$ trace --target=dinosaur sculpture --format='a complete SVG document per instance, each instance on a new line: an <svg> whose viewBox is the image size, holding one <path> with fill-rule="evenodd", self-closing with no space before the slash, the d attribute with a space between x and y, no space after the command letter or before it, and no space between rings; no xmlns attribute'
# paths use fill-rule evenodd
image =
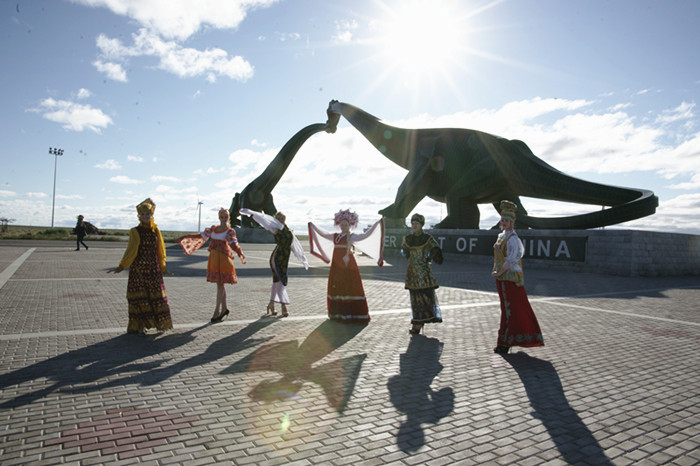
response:
<svg viewBox="0 0 700 466"><path fill-rule="evenodd" d="M650 190L619 187L589 182L562 173L535 156L523 141L510 140L475 130L455 128L407 129L387 125L372 115L352 105L332 100L328 106L329 125L343 116L388 159L409 171L399 188L393 204L379 211L394 224L405 225L405 218L425 196L447 204L447 217L434 227L448 228L478 229L480 216L478 204L491 203L498 210L501 199L511 200L519 206L516 228L554 229L589 229L620 223L654 214L659 200ZM529 216L520 200L521 196L591 205L610 206L599 211L566 217L546 218ZM331 114L336 114L338 118L330 119Z"/></svg>
<svg viewBox="0 0 700 466"><path fill-rule="evenodd" d="M234 196L229 210L231 225L253 228L260 227L249 216L240 217L240 209L244 207L258 212L262 211L269 215L274 215L277 211L273 201L272 191L305 141L318 132L325 131L331 133L335 132L340 115L328 112L328 122L313 124L305 127L296 133L280 150L274 159L258 177L247 185L242 191Z"/></svg>

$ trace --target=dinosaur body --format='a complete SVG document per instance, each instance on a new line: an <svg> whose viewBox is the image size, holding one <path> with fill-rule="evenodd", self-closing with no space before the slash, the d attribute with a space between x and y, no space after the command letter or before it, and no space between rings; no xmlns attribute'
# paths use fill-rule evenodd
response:
<svg viewBox="0 0 700 466"><path fill-rule="evenodd" d="M509 199L518 205L517 227L545 229L584 229L616 224L654 214L659 199L649 190L619 187L589 182L564 174L535 156L523 141L510 140L479 131L459 128L404 129L388 125L372 115L352 105L331 100L328 110L329 114L343 115L382 155L409 171L399 188L394 203L379 212L386 217L403 221L425 196L447 204L447 216L436 228L452 228L479 229L479 204L492 203L498 211L498 203L503 199ZM606 209L586 214L555 218L530 217L520 201L521 196L592 205L611 206Z"/></svg>

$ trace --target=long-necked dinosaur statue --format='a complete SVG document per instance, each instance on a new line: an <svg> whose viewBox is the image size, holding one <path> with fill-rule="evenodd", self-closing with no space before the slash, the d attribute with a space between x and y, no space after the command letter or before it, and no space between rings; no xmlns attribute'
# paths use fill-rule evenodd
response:
<svg viewBox="0 0 700 466"><path fill-rule="evenodd" d="M277 211L273 201L272 191L305 141L318 132L325 131L331 133L335 132L340 115L327 111L328 117L327 123L318 123L307 126L296 133L280 150L276 156L261 174L241 191L234 196L229 210L232 225L248 227L256 227L251 217L245 216L240 218L240 209L244 207L256 211L261 211L273 216Z"/></svg>
<svg viewBox="0 0 700 466"><path fill-rule="evenodd" d="M587 229L616 224L654 214L659 200L650 190L619 187L589 182L564 174L535 156L523 141L510 140L475 130L457 128L407 129L391 126L370 114L352 105L332 100L328 106L329 121L332 125L331 114L342 115L374 145L385 157L409 171L399 188L394 203L378 213L403 225L406 217L425 196L447 204L447 217L435 227L442 228L478 229L480 216L478 204L492 203L498 211L501 199L511 200L518 205L517 227L541 229ZM574 203L608 206L602 210L585 214L553 218L532 217L528 215L520 200L521 196Z"/></svg>

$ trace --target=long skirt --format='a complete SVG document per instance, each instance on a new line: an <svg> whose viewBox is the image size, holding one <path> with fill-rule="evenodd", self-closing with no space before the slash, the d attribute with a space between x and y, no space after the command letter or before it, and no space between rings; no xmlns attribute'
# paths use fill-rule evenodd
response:
<svg viewBox="0 0 700 466"><path fill-rule="evenodd" d="M346 266L343 260L344 251L340 249L335 249L329 276L327 296L328 317L332 320L348 323L368 323L370 319L368 306L358 266L353 255L349 255L349 261Z"/></svg>
<svg viewBox="0 0 700 466"><path fill-rule="evenodd" d="M425 289L409 290L412 314L411 324L437 323L441 323L442 319L438 299L434 288L427 288Z"/></svg>
<svg viewBox="0 0 700 466"><path fill-rule="evenodd" d="M173 328L168 300L162 275L158 269L145 270L140 269L138 265L130 267L127 289L128 312L129 318L126 332L133 333L150 328L155 328L160 331L168 330Z"/></svg>
<svg viewBox="0 0 700 466"><path fill-rule="evenodd" d="M497 346L512 346L531 347L544 346L543 337L538 322L530 304L524 287L515 285L512 281L496 280L500 301L501 315Z"/></svg>
<svg viewBox="0 0 700 466"><path fill-rule="evenodd" d="M206 278L207 282L237 284L237 276L233 261L229 256L216 250L210 250L209 255Z"/></svg>

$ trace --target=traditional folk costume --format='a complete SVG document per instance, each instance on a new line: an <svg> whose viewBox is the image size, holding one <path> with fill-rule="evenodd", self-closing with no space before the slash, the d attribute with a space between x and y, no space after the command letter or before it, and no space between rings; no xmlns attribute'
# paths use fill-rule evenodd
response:
<svg viewBox="0 0 700 466"><path fill-rule="evenodd" d="M136 227L130 229L129 241L123 257L115 271L119 272L128 268L129 272L127 288L127 295L129 319L126 332L133 333L144 333L146 329L154 327L161 331L168 330L173 328L167 296L164 285L163 273L168 273L166 267L166 253L162 235L153 220L153 215L156 205L148 198L137 206L137 210L140 214L145 211L151 214L150 225L140 224Z"/></svg>
<svg viewBox="0 0 700 466"><path fill-rule="evenodd" d="M524 246L515 231L504 231L499 234L494 247L494 272L504 271L498 278L496 282L500 300L501 314L497 345L494 351L498 353L507 353L511 346L533 347L544 346L543 337L536 317L528 299L524 284L524 279L521 260L525 251ZM515 221L515 215L516 205L508 201L501 201L501 212L502 218Z"/></svg>
<svg viewBox="0 0 700 466"><path fill-rule="evenodd" d="M370 319L368 307L358 266L351 249L356 248L370 257L377 260L377 265L383 266L384 221L380 219L365 232L360 234L350 233L330 233L309 222L309 234L311 253L320 258L325 262L331 264L328 280L327 293L327 303L328 315L331 320L349 323L368 323ZM351 228L356 226L359 220L357 214L348 210L338 212L335 216L335 226L339 225L343 220L347 221Z"/></svg>
<svg viewBox="0 0 700 466"><path fill-rule="evenodd" d="M182 248L186 255L190 255L201 247L211 238L208 250L209 254L206 279L207 282L237 284L237 276L234 264L234 252L243 260L244 256L238 242L235 230L229 226L222 227L219 225L214 225L200 233L187 235L177 239L176 241Z"/></svg>
<svg viewBox="0 0 700 466"><path fill-rule="evenodd" d="M439 286L432 272L430 262L434 261L440 265L443 261L442 253L438 243L431 235L424 233L417 235L412 233L405 237L401 245L402 252L408 260L405 283L405 289L409 289L412 313L411 323L416 327L426 323L441 323L442 319L438 299L435 291ZM424 217L416 213L411 220L424 224Z"/></svg>
<svg viewBox="0 0 700 466"><path fill-rule="evenodd" d="M290 302L286 288L288 283L288 263L292 252L307 270L309 265L301 244L292 232L286 225L276 218L263 213L243 208L239 213L250 216L259 224L268 231L273 233L276 245L270 257L270 266L272 273L273 282L271 290L270 302L275 302L283 304L289 304Z"/></svg>

